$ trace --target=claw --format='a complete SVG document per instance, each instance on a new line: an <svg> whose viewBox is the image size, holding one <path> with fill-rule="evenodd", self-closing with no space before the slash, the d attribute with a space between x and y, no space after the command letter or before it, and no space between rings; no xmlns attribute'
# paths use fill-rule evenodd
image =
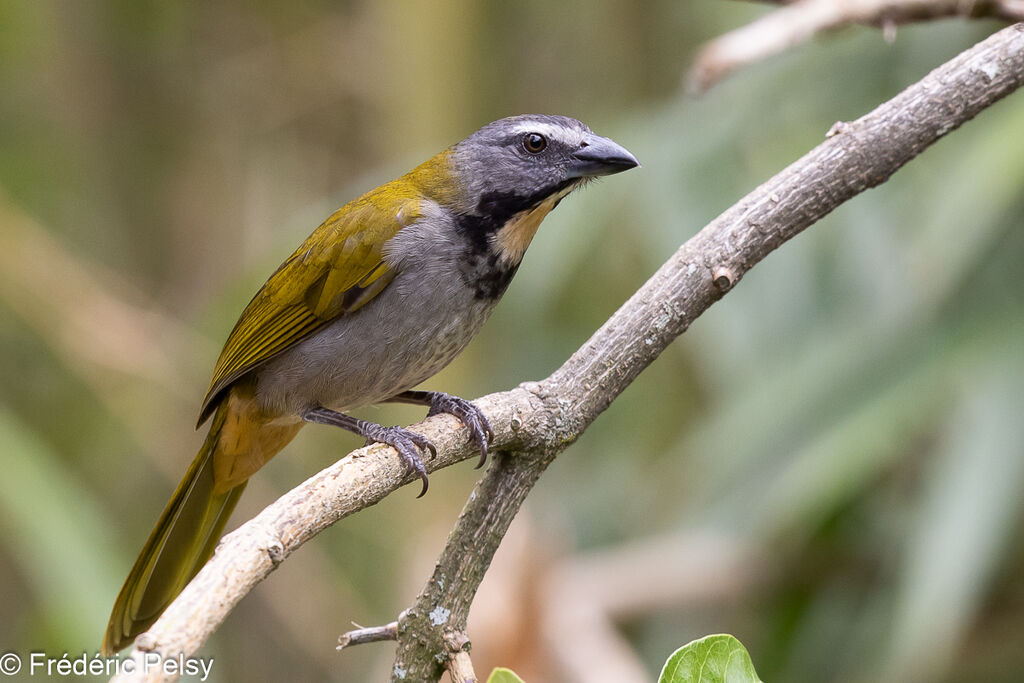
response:
<svg viewBox="0 0 1024 683"><path fill-rule="evenodd" d="M474 430L474 437L479 445L481 452L481 457L474 469L479 469L485 464L487 457L489 444L494 440L494 431L489 421L482 412L478 412L478 416L480 420L483 436L481 440L479 432Z"/></svg>
<svg viewBox="0 0 1024 683"><path fill-rule="evenodd" d="M470 432L470 439L476 443L482 454L475 468L480 469L486 462L488 453L488 445L495 435L487 418L479 408L471 402L456 396L437 392L432 394L428 416L445 413L451 414L463 422Z"/></svg>
<svg viewBox="0 0 1024 683"><path fill-rule="evenodd" d="M432 457L436 457L436 448L426 437L400 427L385 427L374 423L359 419L322 407L315 407L304 412L302 416L306 421L337 426L365 437L367 446L373 443L383 443L396 449L400 457L407 467L407 474L414 474L422 480L423 486L418 498L427 493L428 485L427 471L421 460L417 449L430 452Z"/></svg>
<svg viewBox="0 0 1024 683"><path fill-rule="evenodd" d="M430 452L430 457L433 458L437 456L437 450L433 443L429 440L424 437L419 437L419 439L414 439L417 445L422 449Z"/></svg>
<svg viewBox="0 0 1024 683"><path fill-rule="evenodd" d="M429 481L425 467L424 469L421 462L418 467L410 467L410 472L415 471L416 475L422 480L422 487L420 492L417 496L417 498L423 497L427 492L429 485Z"/></svg>
<svg viewBox="0 0 1024 683"><path fill-rule="evenodd" d="M417 498L423 497L427 492L429 484L427 473L422 461L414 451L414 449L409 449L404 443L401 445L394 445L400 456L407 466L408 473L414 474L420 478L422 482L422 488ZM422 450L428 450L436 457L436 450L432 443L424 437L415 434L406 430L401 430L412 436L408 439Z"/></svg>
<svg viewBox="0 0 1024 683"><path fill-rule="evenodd" d="M477 406L468 400L442 392L411 390L394 395L389 401L429 406L427 417L446 412L461 420L470 432L470 438L479 448L481 456L476 466L477 470L487 462L488 446L494 437L494 432L487 418ZM430 445L426 447L436 456L436 450Z"/></svg>
<svg viewBox="0 0 1024 683"><path fill-rule="evenodd" d="M436 448L429 439L412 431L399 427L382 427L367 436L368 442L380 442L394 447L407 467L407 473L417 475L423 482L422 490L417 497L425 495L428 489L428 482L427 471L416 449L430 453L432 457L436 457Z"/></svg>

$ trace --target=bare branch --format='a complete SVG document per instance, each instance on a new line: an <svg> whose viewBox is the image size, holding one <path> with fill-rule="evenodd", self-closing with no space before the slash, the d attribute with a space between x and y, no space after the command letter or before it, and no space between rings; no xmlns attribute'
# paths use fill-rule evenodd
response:
<svg viewBox="0 0 1024 683"><path fill-rule="evenodd" d="M361 627L344 633L339 636L337 650L341 650L347 647L374 642L393 640L397 640L397 632L398 626L396 621L382 626L370 627Z"/></svg>
<svg viewBox="0 0 1024 683"><path fill-rule="evenodd" d="M1024 0L800 0L784 3L766 0L784 6L747 25L729 32L707 43L699 52L687 77L688 89L694 92L706 90L732 72L809 41L819 34L856 24L882 27L888 39L898 24L955 16L975 18L989 17L1010 21L1024 21Z"/></svg>
<svg viewBox="0 0 1024 683"><path fill-rule="evenodd" d="M470 641L464 632L451 632L445 638L449 656L447 667L450 676L453 683L477 683L478 679L475 673L469 653Z"/></svg>
<svg viewBox="0 0 1024 683"><path fill-rule="evenodd" d="M444 636L463 631L471 600L497 546L522 500L554 456L569 445L677 336L767 254L860 192L881 183L931 144L1024 84L1024 24L1002 30L939 68L866 116L836 129L836 133L718 217L684 245L557 371L546 379L478 400L494 427L496 456L472 495L450 537L437 571L415 604L398 622L401 661L437 677L451 653ZM376 445L358 450L310 478L224 539L215 555L146 634L141 635L131 656L140 660L144 651L157 651L163 658L193 655L237 603L283 559L329 525L382 499L409 479L392 448ZM431 472L474 455L467 432L452 416L438 415L416 427L438 446L438 456L427 463ZM151 667L151 680L161 680Z"/></svg>
<svg viewBox="0 0 1024 683"><path fill-rule="evenodd" d="M445 545L432 576L412 607L403 612L399 619L399 646L396 655L396 669L405 672L407 680L436 680L440 676L445 654L444 629L465 630L470 606L494 554L518 510L540 475L562 448L542 448L537 452L499 452L473 491ZM391 680L401 680L396 674Z"/></svg>
<svg viewBox="0 0 1024 683"><path fill-rule="evenodd" d="M833 127L826 141L728 210L681 247L562 367L541 383L522 385L538 397L557 419L534 451L498 457L477 485L451 533L432 576L414 604L399 620L399 647L395 662L415 680L435 680L441 675L438 660L444 652L438 627L464 629L469 607L500 540L532 485L569 439L575 439L692 321L734 286L742 275L771 251L855 195L881 183L928 146L1024 82L1024 24L1003 31L967 51L857 121ZM1002 75L1006 85L996 84Z"/></svg>

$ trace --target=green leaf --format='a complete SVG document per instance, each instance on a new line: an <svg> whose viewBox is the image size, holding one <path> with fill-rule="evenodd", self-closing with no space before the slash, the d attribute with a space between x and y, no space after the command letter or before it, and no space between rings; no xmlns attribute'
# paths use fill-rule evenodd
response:
<svg viewBox="0 0 1024 683"><path fill-rule="evenodd" d="M510 669L499 667L494 669L487 680L487 683L524 683L522 679Z"/></svg>
<svg viewBox="0 0 1024 683"><path fill-rule="evenodd" d="M734 636L723 634L707 636L691 642L675 651L667 660L658 679L658 683L761 683L755 671L749 655L743 645Z"/></svg>

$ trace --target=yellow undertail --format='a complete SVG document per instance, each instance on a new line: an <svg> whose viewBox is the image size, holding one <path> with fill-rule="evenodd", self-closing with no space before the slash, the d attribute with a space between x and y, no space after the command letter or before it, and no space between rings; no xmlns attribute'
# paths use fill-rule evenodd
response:
<svg viewBox="0 0 1024 683"><path fill-rule="evenodd" d="M255 409L254 403L240 391L232 389L215 411L205 442L169 501L130 572L115 602L102 644L103 655L111 655L132 643L136 636L150 627L212 555L230 515L245 487L248 477L288 443L302 424L279 427L266 424Z"/></svg>

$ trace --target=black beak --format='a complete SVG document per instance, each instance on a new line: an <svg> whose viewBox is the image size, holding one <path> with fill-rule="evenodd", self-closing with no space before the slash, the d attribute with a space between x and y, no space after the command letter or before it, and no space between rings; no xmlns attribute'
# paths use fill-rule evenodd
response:
<svg viewBox="0 0 1024 683"><path fill-rule="evenodd" d="M589 134L581 144L580 148L572 154L568 169L569 178L591 177L609 175L621 172L639 166L638 160L626 149L608 138Z"/></svg>

